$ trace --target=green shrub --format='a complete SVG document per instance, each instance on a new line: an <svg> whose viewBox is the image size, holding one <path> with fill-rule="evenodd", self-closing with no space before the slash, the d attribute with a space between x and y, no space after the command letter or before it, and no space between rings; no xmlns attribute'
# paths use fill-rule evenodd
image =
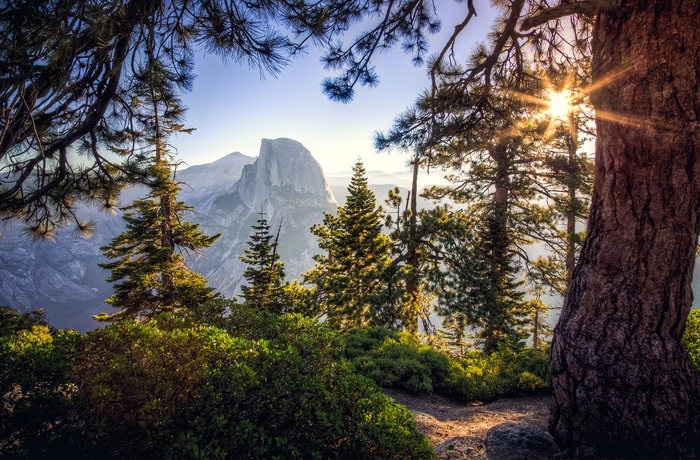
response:
<svg viewBox="0 0 700 460"><path fill-rule="evenodd" d="M31 330L33 326L37 325L44 326L49 326L46 316L46 311L43 309L37 309L21 314L19 309L6 306L0 306L0 337L8 337L22 330Z"/></svg>
<svg viewBox="0 0 700 460"><path fill-rule="evenodd" d="M541 393L549 390L549 372L548 363L549 359L547 350L535 350L521 346L514 347L502 346L497 351L489 355L477 352L463 359L467 369L472 366L480 369L480 380L476 390L477 399L484 401L492 400L501 397L517 396Z"/></svg>
<svg viewBox="0 0 700 460"><path fill-rule="evenodd" d="M385 458L390 459L435 458L428 440L417 432L414 418L404 407L396 405L368 380L352 372L348 364L333 358L339 353L340 342L336 334L312 320L294 315L272 317L236 307L217 319L220 324L259 338L235 337L221 328L197 324L191 313L162 315L147 323L122 322L85 334L69 365L72 391L66 392L60 418L55 410L42 418L44 427L52 427L42 436L26 437L13 422L6 430L16 434L2 454L40 457L50 451L52 458L202 458L269 459L305 458ZM14 339L6 357L14 359L25 356L19 347L23 346L45 356L40 346L57 342L57 338L36 331L36 337ZM234 324L237 318L251 327L245 331ZM48 390L53 396L64 390L55 385ZM9 388L18 383L13 374L8 378Z"/></svg>
<svg viewBox="0 0 700 460"><path fill-rule="evenodd" d="M549 390L548 352L529 349L519 343L505 344L496 352L488 355L475 351L459 359L432 348L409 334L379 328L350 330L344 337L346 346L345 355L352 363L355 370L385 388L393 388L413 393L436 393L462 402L479 401L489 401L499 397L538 393Z"/></svg>
<svg viewBox="0 0 700 460"><path fill-rule="evenodd" d="M4 458L204 458L278 459L305 458L389 459L434 458L429 441L417 432L413 415L378 391L372 382L352 372L347 362L336 358L343 344L335 333L312 320L295 315L275 316L222 301L198 310L162 315L147 323L122 322L80 336L74 332L52 330L37 324L0 339L0 388L4 397L0 425L0 456ZM217 323L218 327L198 323Z"/></svg>
<svg viewBox="0 0 700 460"><path fill-rule="evenodd" d="M352 360L355 369L362 374L372 379L379 385L386 388L396 388L413 393L429 393L434 391L434 385L440 385L444 382L449 364L447 357L434 351L428 346L421 343L409 334L391 331L387 329L361 329L350 332L346 338L346 356Z"/></svg>
<svg viewBox="0 0 700 460"><path fill-rule="evenodd" d="M0 457L25 456L43 458L47 456L46 445L49 440L56 436L64 424L69 423L69 410L78 387L74 384L73 368L80 342L80 336L72 331L55 331L28 316L23 317L34 325L23 324L11 334L0 338L0 396L2 400L0 406Z"/></svg>
<svg viewBox="0 0 700 460"><path fill-rule="evenodd" d="M682 340L682 344L688 352L693 363L698 371L700 371L700 310L694 309L690 311L687 321L686 328Z"/></svg>

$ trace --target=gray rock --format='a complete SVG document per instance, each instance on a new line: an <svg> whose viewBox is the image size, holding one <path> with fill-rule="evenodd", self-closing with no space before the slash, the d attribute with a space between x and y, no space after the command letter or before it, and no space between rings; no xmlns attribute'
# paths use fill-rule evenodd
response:
<svg viewBox="0 0 700 460"><path fill-rule="evenodd" d="M255 162L244 167L237 185L237 191L244 203L252 209L260 209L273 191L289 190L317 197L322 200L336 203L321 167L308 150L300 143L291 139L281 138L276 140L262 139L260 154Z"/></svg>
<svg viewBox="0 0 700 460"><path fill-rule="evenodd" d="M463 436L450 439L437 446L434 450L438 460L487 460L486 446L483 439L476 437Z"/></svg>
<svg viewBox="0 0 700 460"><path fill-rule="evenodd" d="M525 423L504 423L493 427L487 432L486 447L487 459L492 460L551 460L558 453L559 449L549 434L537 426Z"/></svg>

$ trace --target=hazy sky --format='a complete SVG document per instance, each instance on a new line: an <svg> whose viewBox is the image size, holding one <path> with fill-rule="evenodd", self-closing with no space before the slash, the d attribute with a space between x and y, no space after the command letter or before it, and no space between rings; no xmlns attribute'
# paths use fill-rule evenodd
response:
<svg viewBox="0 0 700 460"><path fill-rule="evenodd" d="M396 115L412 104L421 90L428 87L429 81L425 67L414 67L409 56L398 48L389 53L380 55L374 61L381 80L376 88L357 88L354 100L347 105L330 101L321 92L321 83L324 77L333 75L325 71L314 50L293 62L276 78L267 75L262 81L258 71L236 63L223 64L217 56L199 56L196 62L194 90L183 98L188 109L187 126L197 129L191 135L179 135L173 142L181 159L189 165L207 163L235 151L251 156L257 156L262 138L289 137L304 144L327 172L348 171L359 156L368 170L398 171L405 169L406 155L398 152L376 154L371 137L375 131L389 129ZM463 20L467 12L467 2L458 3L453 0L434 0L442 23L442 31L431 38L431 55L439 51L456 25ZM493 13L488 9L488 0L476 0L478 16L469 27L461 45L461 50L470 50L475 42L483 40L493 21Z"/></svg>

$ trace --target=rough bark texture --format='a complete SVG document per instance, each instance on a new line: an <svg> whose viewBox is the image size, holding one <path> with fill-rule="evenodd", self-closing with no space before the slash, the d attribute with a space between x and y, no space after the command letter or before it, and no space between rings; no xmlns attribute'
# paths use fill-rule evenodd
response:
<svg viewBox="0 0 700 460"><path fill-rule="evenodd" d="M509 166L507 150L505 144L499 144L490 153L495 165L494 192L491 204L492 208L488 228L488 240L490 244L490 295L486 311L486 320L479 337L483 342L482 350L488 354L497 350L498 345L508 333L507 321L509 316L506 291L507 271L511 263L508 252L508 248L510 241L508 229L509 199Z"/></svg>
<svg viewBox="0 0 700 460"><path fill-rule="evenodd" d="M594 80L600 85L592 96L597 113L596 178L587 237L554 335L551 364L555 398L549 430L574 458L700 458L700 381L679 341L692 303L691 281L699 229L700 147L700 3L696 0L622 0L618 12L599 15L594 32Z"/></svg>

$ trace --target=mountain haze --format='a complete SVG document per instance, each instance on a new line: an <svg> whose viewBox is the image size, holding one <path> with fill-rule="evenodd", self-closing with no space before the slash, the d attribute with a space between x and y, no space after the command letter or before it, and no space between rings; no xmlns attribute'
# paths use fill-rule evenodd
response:
<svg viewBox="0 0 700 460"><path fill-rule="evenodd" d="M274 140L263 139L258 157L254 158L235 152L209 164L193 166L177 172L177 178L183 188L179 198L196 209L186 219L201 223L201 228L209 234L222 233L221 238L200 256L190 254L189 261L193 270L202 273L217 290L228 297L235 296L239 290L245 265L239 260L251 232L251 227L263 212L275 233L280 228L280 251L288 280L296 278L313 265L312 257L317 251L316 241L308 228L322 220L324 211L333 212L337 205L320 165L302 144L294 140L282 138ZM120 213L109 214L87 204L80 209L79 216L95 221L95 235L90 238L75 236L71 228L61 229L53 242L34 242L17 223L11 222L0 228L0 304L27 309L45 307L53 326L83 331L96 327L98 323L90 318L94 314L113 309L103 301L111 294L111 285L105 281L110 273L96 264L106 261L99 249L124 230L125 225ZM132 187L122 192L121 206L147 194L144 187Z"/></svg>

